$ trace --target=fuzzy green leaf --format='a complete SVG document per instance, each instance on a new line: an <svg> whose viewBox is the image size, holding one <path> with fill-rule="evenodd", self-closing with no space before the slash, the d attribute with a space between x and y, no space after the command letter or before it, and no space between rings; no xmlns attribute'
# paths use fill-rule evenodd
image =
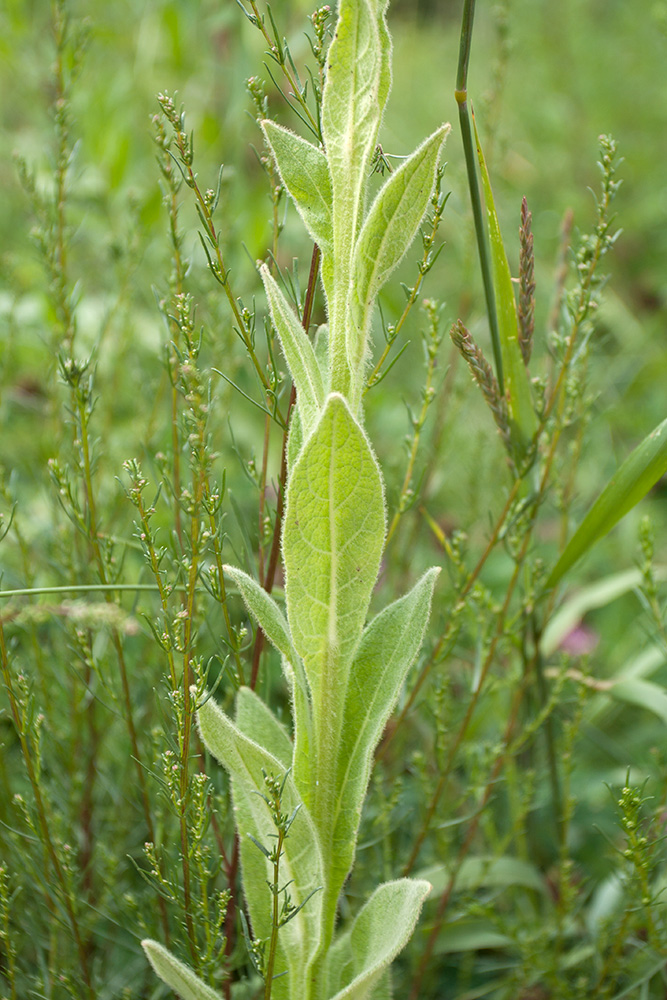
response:
<svg viewBox="0 0 667 1000"><path fill-rule="evenodd" d="M628 512L638 503L667 471L667 419L654 429L633 451L618 469L593 505L568 543L550 574L546 583L547 588L554 586L573 565Z"/></svg>
<svg viewBox="0 0 667 1000"><path fill-rule="evenodd" d="M156 974L183 1000L221 1000L221 995L212 989L205 983L186 965L174 956L158 942L150 939L146 939L140 942Z"/></svg>
<svg viewBox="0 0 667 1000"><path fill-rule="evenodd" d="M244 891L255 937L268 937L271 932L271 899L265 880L273 878L273 869L247 835L268 847L275 843L276 829L268 807L263 797L266 793L263 772L278 777L286 772L284 764L274 755L244 734L221 710L211 698L197 712L201 736L210 753L224 766L231 776L236 825L240 836ZM280 963L289 965L289 976L276 980L276 997L305 994L305 978L320 943L322 894L318 891L294 919L280 931L281 948L276 972L281 972ZM285 841L281 861L281 882L291 882L290 892L294 905L300 905L312 891L324 886L323 868L318 838L307 808L302 805ZM284 812L290 813L302 802L290 774L284 784L282 806Z"/></svg>
<svg viewBox="0 0 667 1000"><path fill-rule="evenodd" d="M317 329L313 342L313 346L315 353L321 372L326 394L328 396L330 389L329 382L330 378L329 365L329 333L327 324L322 324Z"/></svg>
<svg viewBox="0 0 667 1000"><path fill-rule="evenodd" d="M380 72L378 90L378 105L381 117L385 109L392 83L392 71L391 67L392 53L392 44L386 21L386 11L389 5L389 0L376 0L377 5L378 27L381 56Z"/></svg>
<svg viewBox="0 0 667 1000"><path fill-rule="evenodd" d="M442 126L424 141L385 182L377 194L362 227L355 253L357 295L363 307L371 304L391 273L404 256L415 237L428 206L433 189L441 149L451 128L447 124Z"/></svg>
<svg viewBox="0 0 667 1000"><path fill-rule="evenodd" d="M431 568L407 595L389 605L372 620L364 631L351 668L344 711L344 725L339 749L336 810L334 817L336 854L342 859L348 857L350 867L353 862L357 831L371 770L373 753L397 700L404 680L419 651L428 621L433 591L440 568Z"/></svg>
<svg viewBox="0 0 667 1000"><path fill-rule="evenodd" d="M333 927L338 894L350 865L349 844L338 857L335 852L333 819L336 799L336 768L347 682L353 655L361 634L378 571L385 533L385 517L381 477L375 458L364 433L341 396L334 393L328 399L319 424L303 448L290 477L283 540L287 610L295 648L303 660L312 699L312 739L309 743L310 758L295 756L295 782L314 819L330 879L324 905L327 934ZM302 741L297 722L296 743Z"/></svg>
<svg viewBox="0 0 667 1000"><path fill-rule="evenodd" d="M260 270L275 327L279 336L284 355L297 391L297 403L305 436L307 437L317 421L325 396L321 371L311 342L296 315L265 264Z"/></svg>
<svg viewBox="0 0 667 1000"><path fill-rule="evenodd" d="M325 285L331 295L328 305L331 346L332 390L348 394L351 375L347 357L346 339L348 302L354 246L361 226L369 166L376 142L381 113L381 101L386 100L390 79L388 64L390 51L382 4L374 0L341 0L335 35L329 50L327 72L322 105L322 130L332 182L333 200L333 272L326 276Z"/></svg>
<svg viewBox="0 0 667 1000"><path fill-rule="evenodd" d="M352 371L360 370L366 350L366 336L373 304L378 293L409 248L419 228L429 203L433 188L440 152L451 126L444 125L427 139L387 180L378 193L364 222L355 251L354 280L353 321L348 334L357 341L348 344L348 354Z"/></svg>
<svg viewBox="0 0 667 1000"><path fill-rule="evenodd" d="M364 433L341 396L334 394L329 397L317 428L302 450L291 477L286 508L283 546L286 574L285 593L294 646L303 659L314 701L319 705L327 688L346 680L353 651L362 629L379 567L384 538L385 518L381 477L377 462ZM326 674L332 659L344 666L345 676L335 680Z"/></svg>
<svg viewBox="0 0 667 1000"><path fill-rule="evenodd" d="M524 363L518 338L518 324L513 284L495 207L490 180L473 115L473 124L482 184L487 215L487 221L490 243L500 342L512 440L519 460L524 457L537 430L537 420L532 404L530 382Z"/></svg>
<svg viewBox="0 0 667 1000"><path fill-rule="evenodd" d="M358 232L367 172L375 145L381 112L380 101L387 98L389 87L387 50L388 38L385 25L380 38L380 23L384 24L384 15L378 9L377 0L341 0L335 34L329 50L327 72L322 104L322 129L338 216L343 208L349 211L348 219L338 218L338 226L349 229L347 240Z"/></svg>
<svg viewBox="0 0 667 1000"><path fill-rule="evenodd" d="M285 772L292 767L293 744L286 730L263 700L249 688L244 686L239 689L236 698L236 724L241 732L265 749L279 761Z"/></svg>
<svg viewBox="0 0 667 1000"><path fill-rule="evenodd" d="M313 702L314 725L319 750L329 762L336 743L350 663L364 623L381 556L385 529L385 519L381 477L377 463L362 429L353 418L343 397L330 395L317 428L302 449L290 479L285 516L283 547L286 576L285 593L294 646L303 660Z"/></svg>
<svg viewBox="0 0 667 1000"><path fill-rule="evenodd" d="M274 600L259 583L239 568L227 564L223 566L225 576L233 580L240 592L247 609L260 626L269 640L279 652L283 654L293 665L298 658L293 646L287 622L282 612Z"/></svg>
<svg viewBox="0 0 667 1000"><path fill-rule="evenodd" d="M289 426L287 452L287 461L288 473L290 473L296 463L303 444L303 431L299 414L298 408L294 406L291 416Z"/></svg>
<svg viewBox="0 0 667 1000"><path fill-rule="evenodd" d="M284 185L293 199L310 235L326 256L331 252L333 236L331 208L332 202L332 187L326 156L322 151L291 131L267 119L261 123L265 137Z"/></svg>
<svg viewBox="0 0 667 1000"><path fill-rule="evenodd" d="M367 1000L381 980L391 962L406 945L412 934L424 901L431 889L430 883L418 880L402 879L379 886L357 916L350 930L341 935L331 948L327 959L328 973L328 994L332 1000Z"/></svg>
<svg viewBox="0 0 667 1000"><path fill-rule="evenodd" d="M293 708L297 738L297 748L296 753L299 760L305 762L308 758L311 736L310 700L308 686L302 662L293 646L287 622L282 612L271 596L251 577L236 567L224 565L224 571L238 586L246 606L269 640L282 655L282 666L293 697ZM245 727L241 726L244 732L249 733Z"/></svg>

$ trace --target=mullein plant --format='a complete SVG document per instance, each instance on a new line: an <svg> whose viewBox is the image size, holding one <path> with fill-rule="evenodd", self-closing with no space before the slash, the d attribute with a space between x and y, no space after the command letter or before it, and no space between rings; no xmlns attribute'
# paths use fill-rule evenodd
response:
<svg viewBox="0 0 667 1000"><path fill-rule="evenodd" d="M391 85L391 41L385 18L387 0L340 0L336 30L328 53L321 109L321 148L267 119L261 123L275 166L319 250L328 321L312 342L267 266L260 270L272 318L296 391L288 444L288 480L282 540L286 613L252 577L230 565L224 573L236 584L251 615L279 653L291 697L292 735L249 687L238 691L234 721L209 696L197 710L203 743L231 776L236 825L240 837L244 893L250 924L246 932L253 962L265 981L265 997L322 1000L388 996L390 964L411 937L430 883L408 877L380 885L350 925L336 931L338 900L354 861L357 837L375 749L424 636L438 568L428 570L409 593L366 621L385 543L386 521L383 478L364 426L362 401L367 375L371 322L376 296L416 236L431 199L448 125L442 125L389 176L369 206L368 187L380 123ZM185 1000L211 1000L218 995L160 944L146 939L143 946L157 974Z"/></svg>

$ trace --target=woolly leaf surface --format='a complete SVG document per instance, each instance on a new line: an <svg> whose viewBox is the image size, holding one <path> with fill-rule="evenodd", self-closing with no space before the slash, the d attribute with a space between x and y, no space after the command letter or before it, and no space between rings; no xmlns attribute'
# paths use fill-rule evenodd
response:
<svg viewBox="0 0 667 1000"><path fill-rule="evenodd" d="M402 879L379 886L357 916L350 930L335 942L328 956L329 994L332 1000L368 1000L382 980L389 965L405 946L413 933L422 905L430 890L430 883L420 880Z"/></svg>
<svg viewBox="0 0 667 1000"><path fill-rule="evenodd" d="M332 203L332 190L328 164L324 152L291 131L268 119L262 122L263 131L284 185L294 201L308 231L325 256L331 252L333 235L331 207Z"/></svg>
<svg viewBox="0 0 667 1000"><path fill-rule="evenodd" d="M160 979L184 1000L221 1000L221 995L212 989L197 976L192 969L173 955L164 947L156 941L149 939L144 939L141 943L151 965Z"/></svg>

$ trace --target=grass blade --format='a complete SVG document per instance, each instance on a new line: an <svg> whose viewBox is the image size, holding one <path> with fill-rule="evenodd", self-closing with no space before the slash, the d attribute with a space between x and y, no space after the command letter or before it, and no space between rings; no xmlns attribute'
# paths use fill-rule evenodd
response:
<svg viewBox="0 0 667 1000"><path fill-rule="evenodd" d="M494 202L489 176L473 114L472 118L487 216L497 311L498 327L504 374L504 387L508 397L508 407L512 439L518 459L525 457L537 428L537 422L532 403L529 378L525 368L518 338L518 324L515 299L510 270L503 242Z"/></svg>
<svg viewBox="0 0 667 1000"><path fill-rule="evenodd" d="M547 588L553 587L574 564L627 513L635 506L667 471L667 418L651 432L621 465L595 502L565 548L548 578Z"/></svg>

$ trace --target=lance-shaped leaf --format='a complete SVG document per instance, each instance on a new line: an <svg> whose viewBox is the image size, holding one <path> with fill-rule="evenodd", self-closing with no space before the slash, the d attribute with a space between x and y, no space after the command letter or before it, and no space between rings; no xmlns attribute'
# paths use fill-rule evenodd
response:
<svg viewBox="0 0 667 1000"><path fill-rule="evenodd" d="M431 890L430 882L420 880L402 879L379 886L357 916L350 930L339 937L332 947L327 958L328 986L327 995L333 1000L367 1000L393 960L405 946L413 933L423 902Z"/></svg>
<svg viewBox="0 0 667 1000"><path fill-rule="evenodd" d="M381 40L379 26L385 17L378 9L377 0L341 0L335 34L327 58L327 73L322 102L322 128L338 217L346 210L348 217L334 220L334 237L338 226L340 235L346 227L349 231L347 239L353 238L358 231L367 171L375 145L381 115L380 100L386 100L389 88L386 26Z"/></svg>
<svg viewBox="0 0 667 1000"><path fill-rule="evenodd" d="M312 733L309 690L302 661L293 646L287 622L281 610L271 596L250 576L236 567L225 565L223 570L238 586L248 611L262 629L269 640L282 655L282 666L292 692L298 764L294 765L299 770L302 765L307 765ZM241 726L243 732L250 733L246 727Z"/></svg>
<svg viewBox="0 0 667 1000"><path fill-rule="evenodd" d="M504 382L508 400L510 426L516 457L520 460L526 455L537 428L537 420L532 403L529 377L524 363L518 338L518 323L513 285L496 211L488 172L473 115L473 123L488 225L501 352L504 372Z"/></svg>
<svg viewBox="0 0 667 1000"><path fill-rule="evenodd" d="M325 256L331 253L333 236L331 207L332 203L331 177L324 152L291 131L268 119L261 123L265 137L284 185L292 198L311 236Z"/></svg>
<svg viewBox="0 0 667 1000"><path fill-rule="evenodd" d="M381 114L380 99L386 100L389 85L387 39L382 8L376 0L341 0L335 35L328 53L327 76L323 92L322 113L322 130L332 182L333 200L333 247L332 272L326 276L331 347L331 386L336 391L348 394L351 374L347 358L346 331L353 251L362 221L368 170L376 141Z"/></svg>
<svg viewBox="0 0 667 1000"><path fill-rule="evenodd" d="M322 324L318 328L312 342L316 358L319 365L326 398L330 391L329 350L329 336L328 325ZM287 457L288 473L290 473L295 463L304 441L303 429L301 426L298 408L294 408L290 420Z"/></svg>
<svg viewBox="0 0 667 1000"><path fill-rule="evenodd" d="M279 652L283 654L292 664L296 663L298 657L292 643L287 622L282 612L274 600L259 583L239 568L226 564L223 567L225 575L233 580L240 592L247 609L260 626L269 640Z"/></svg>
<svg viewBox="0 0 667 1000"><path fill-rule="evenodd" d="M380 471L365 434L340 394L330 395L318 425L303 448L291 476L286 507L283 546L286 575L286 603L295 649L303 659L315 709L321 719L324 710L340 716L349 666L364 623L381 556L385 529L385 514ZM334 693L339 702L330 703Z"/></svg>
<svg viewBox="0 0 667 1000"><path fill-rule="evenodd" d="M303 431L298 409L296 406L292 411L289 425L287 455L288 476L294 466L303 445Z"/></svg>
<svg viewBox="0 0 667 1000"><path fill-rule="evenodd" d="M357 341L347 344L352 371L360 369L366 349L366 337L372 306L379 291L404 256L416 235L429 203L433 188L440 152L451 126L445 124L426 140L387 180L378 193L364 222L355 251L353 307L352 314L354 321L348 333Z"/></svg>
<svg viewBox="0 0 667 1000"><path fill-rule="evenodd" d="M312 699L312 736L309 761L295 756L295 782L310 811L318 833L330 881L324 896L323 907L326 936L332 932L339 890L350 867L350 844L345 844L342 851L335 853L333 819L336 797L336 767L348 674L356 645L359 641L379 566L385 531L385 517L381 476L366 436L340 395L329 396L319 424L303 448L291 476L285 515L283 542L287 609L294 645L303 660Z"/></svg>
<svg viewBox="0 0 667 1000"><path fill-rule="evenodd" d="M242 733L260 745L277 759L285 772L292 767L293 744L285 728L266 704L253 690L244 686L239 689L236 698L236 724Z"/></svg>
<svg viewBox="0 0 667 1000"><path fill-rule="evenodd" d="M279 759L246 735L226 716L211 698L198 711L200 733L207 748L231 775L236 827L240 835L244 891L255 937L269 937L272 925L271 900L265 881L273 878L273 868L251 838L268 849L275 843L276 829L267 803L264 773L278 777L285 774L285 767ZM308 811L301 801L291 776L286 777L282 797L282 810L290 814L299 806L299 810L285 840L280 864L281 882L291 882L290 891L293 903L298 906L325 883L318 838ZM283 971L287 962L290 975L276 980L276 1000L290 994L296 996L304 984L309 966L319 946L321 927L321 893L317 891L306 905L280 932L281 944L276 972Z"/></svg>
<svg viewBox="0 0 667 1000"><path fill-rule="evenodd" d="M346 696L343 730L339 747L336 810L334 817L336 853L349 858L349 865L353 862L356 837L371 770L373 753L396 702L403 682L420 649L428 621L434 585L441 569L432 567L407 595L389 605L372 620L364 631L351 668Z"/></svg>
<svg viewBox="0 0 667 1000"><path fill-rule="evenodd" d="M628 457L618 469L593 505L568 543L546 581L546 587L553 587L573 565L628 512L635 506L667 471L667 419L654 429Z"/></svg>
<svg viewBox="0 0 667 1000"><path fill-rule="evenodd" d="M183 1000L221 1000L221 995L212 989L205 983L186 965L174 956L158 942L150 939L146 939L140 942L156 974Z"/></svg>
<svg viewBox="0 0 667 1000"><path fill-rule="evenodd" d="M313 346L317 360L319 364L327 396L330 390L329 381L330 376L329 367L329 332L327 324L322 324L317 329L313 342Z"/></svg>
<svg viewBox="0 0 667 1000"><path fill-rule="evenodd" d="M293 744L284 727L275 716L271 710L250 688L241 687L237 693L236 704L236 724L243 734L257 743L279 760L285 771L291 768L294 774L307 768L310 760L310 747L312 738L310 708L307 696L303 698L298 688L294 691L292 708L294 716L295 740Z"/></svg>
<svg viewBox="0 0 667 1000"><path fill-rule="evenodd" d="M281 342L284 355L297 391L297 401L305 437L309 434L317 421L325 397L321 371L311 342L290 305L266 266L262 265L260 269L274 324Z"/></svg>
<svg viewBox="0 0 667 1000"><path fill-rule="evenodd" d="M377 5L378 27L381 55L381 62L378 92L378 104L381 116L386 105L391 87L392 77L391 61L392 57L392 44L386 21L386 12L390 0L376 0Z"/></svg>

